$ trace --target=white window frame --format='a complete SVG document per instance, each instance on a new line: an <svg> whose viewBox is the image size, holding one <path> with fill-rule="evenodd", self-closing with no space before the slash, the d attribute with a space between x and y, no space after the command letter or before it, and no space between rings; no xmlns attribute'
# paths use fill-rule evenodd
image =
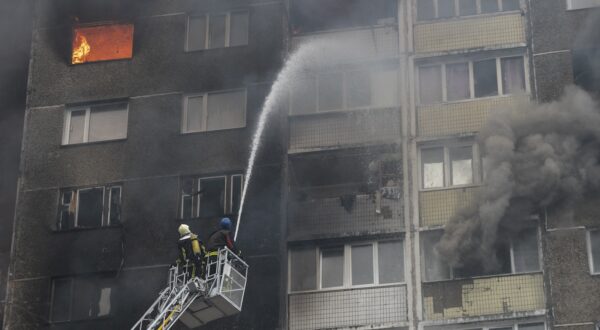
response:
<svg viewBox="0 0 600 330"><path fill-rule="evenodd" d="M417 20L421 22L427 21L449 19L463 17L472 17L478 15L487 15L508 12L515 12L521 10L521 4L520 0L519 1L519 9L517 10L504 11L503 6L503 0L497 0L498 4L498 11L487 13L483 13L481 8L481 0L476 0L476 13L469 15L460 15L460 0L454 0L454 15L449 17L439 17L439 7L438 0L433 0L434 8L434 18L430 19ZM571 1L573 0L566 0Z"/></svg>
<svg viewBox="0 0 600 330"><path fill-rule="evenodd" d="M233 177L241 177L241 182L240 193L243 186L246 175L239 173L235 173L233 174L228 174L208 176L186 176L181 178L181 181L188 179L192 181L192 186L196 188L196 191L191 194L183 194L183 187L180 185L180 198L178 214L179 219L183 219L184 201L184 196L192 196L192 217L200 218L201 202L200 194L197 193L201 188L201 181L207 179L224 178L223 214L233 213Z"/></svg>
<svg viewBox="0 0 600 330"><path fill-rule="evenodd" d="M69 191L76 196L76 203L74 213L73 228L65 229L60 228L61 216L62 210L60 210L57 221L57 230L60 231L78 229L89 229L107 227L113 225L110 221L111 209L111 190L114 188L118 188L120 192L119 201L122 206L122 195L123 191L122 184L118 183L96 186L78 187L61 189L59 193L59 207L64 207L63 198L63 194L68 191ZM94 189L98 189L103 188L102 203L102 217L100 226L92 227L78 227L78 221L80 202L80 192L82 191Z"/></svg>
<svg viewBox="0 0 600 330"><path fill-rule="evenodd" d="M433 144L423 145L419 147L418 156L418 171L420 184L419 187L420 191L443 190L464 187L472 187L481 185L483 181L483 160L481 156L478 143L472 142L468 143L462 142L448 142L450 143L438 144ZM458 147L467 147L472 146L472 156L473 180L471 184L457 185L451 185L451 170L450 149ZM438 149L443 148L443 156L444 184L442 187L424 188L423 168L422 157L422 151L428 149Z"/></svg>
<svg viewBox="0 0 600 330"><path fill-rule="evenodd" d="M599 268L596 272L594 268L593 257L591 235L592 232L600 232L600 229L596 228L592 228L594 229L590 229L586 230L586 241L588 258L589 270L591 275L600 275L600 270Z"/></svg>
<svg viewBox="0 0 600 330"><path fill-rule="evenodd" d="M247 124L247 88L239 88L237 89L231 89L214 91L202 93L186 94L183 97L183 112L181 126L181 134L187 134L205 132L219 131L233 129L245 128ZM240 92L243 91L243 120L244 125L237 127L230 127L219 129L207 129L207 123L208 115L209 111L208 106L208 99L211 94L216 94ZM200 130L187 130L187 125L189 106L188 108L189 98L202 97L203 108L202 111L202 126Z"/></svg>
<svg viewBox="0 0 600 330"><path fill-rule="evenodd" d="M419 106L429 106L439 104L447 104L458 103L473 100L479 100L513 95L530 94L530 88L528 70L527 57L523 54L516 54L514 55L510 55L498 57L486 57L474 59L470 59L467 61L450 61L446 62L430 63L417 66L416 83L416 97ZM475 97L475 87L474 62L495 59L496 63L497 85L498 94L491 96ZM464 64L468 64L469 88L469 97L464 99L454 100L448 101L447 94L446 66L456 64ZM420 78L419 69L429 67L436 67L436 66L441 68L441 78L442 82L441 86L442 90L442 100L436 103L421 103L420 95ZM502 67L501 65L502 59L511 58L515 58L520 56L523 60L523 75L525 82L525 88L522 93L513 94L515 93L505 94L503 90L502 73Z"/></svg>
<svg viewBox="0 0 600 330"><path fill-rule="evenodd" d="M213 49L228 48L230 47L247 46L249 42L249 32L250 14L249 10L232 10L234 11L220 12L210 13L206 13L198 15L188 15L186 23L186 33L185 50L186 52L201 51ZM246 13L248 16L248 39L246 44L233 46L230 45L231 23L231 14ZM190 19L198 18L203 17L205 18L205 41L204 48L198 49L190 49L189 45L190 31ZM210 20L211 16L220 16L225 14L225 30L224 34L225 38L224 47L210 47Z"/></svg>
<svg viewBox="0 0 600 330"><path fill-rule="evenodd" d="M92 108L99 106L109 105L116 104L121 104L125 105L125 111L127 115L127 120L129 113L129 102L110 102L108 103L104 103L94 104L82 106L72 107L65 109L64 116L64 123L62 139L62 145L66 145L79 144L89 143L89 126ZM84 125L83 134L83 141L75 143L70 143L69 139L72 113L78 111L85 111ZM92 141L92 143L106 141L122 140L127 138L128 131L126 123L125 137L121 137L102 140L96 141Z"/></svg>
<svg viewBox="0 0 600 330"><path fill-rule="evenodd" d="M389 286L402 285L406 284L406 273L408 268L406 264L407 251L404 237L399 238L393 238L376 241L375 240L351 242L343 244L343 243L325 246L315 247L316 257L316 289L312 290L291 291L291 254L293 249L288 249L288 293L293 294L308 292L315 292L330 291L361 288L382 287ZM388 242L401 242L403 250L403 282L393 282L381 284L379 281L379 242L383 243ZM357 285L352 285L352 257L351 252L352 246L363 246L371 244L373 253L373 283ZM343 251L343 277L341 286L323 288L322 285L322 251L331 248L342 247Z"/></svg>
<svg viewBox="0 0 600 330"><path fill-rule="evenodd" d="M600 6L600 1L598 0L594 0L598 3L590 5L586 4L582 5L577 5L578 0L566 0L566 10L579 10L584 9L595 8Z"/></svg>
<svg viewBox="0 0 600 330"><path fill-rule="evenodd" d="M234 182L234 178L236 177L240 177L240 199L243 192L244 183L244 179L245 175L243 174L232 174L234 175L230 175L230 188L228 193L229 195L229 203L228 210L232 215L234 207L233 202Z"/></svg>

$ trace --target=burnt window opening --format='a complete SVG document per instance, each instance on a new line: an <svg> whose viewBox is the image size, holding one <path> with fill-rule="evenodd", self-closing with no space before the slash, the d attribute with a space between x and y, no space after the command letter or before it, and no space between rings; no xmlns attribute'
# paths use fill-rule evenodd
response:
<svg viewBox="0 0 600 330"><path fill-rule="evenodd" d="M505 11L513 11L520 10L519 0L460 0L456 3L455 0L417 0L417 16L418 20L428 20L441 19L462 16L468 16L482 14L486 14Z"/></svg>
<svg viewBox="0 0 600 330"><path fill-rule="evenodd" d="M133 32L134 28L133 24L110 24L106 25L84 26L77 26L73 28L72 39L71 64L78 64L103 61L125 59L131 59L133 55Z"/></svg>
<svg viewBox="0 0 600 330"><path fill-rule="evenodd" d="M389 24L394 24L397 11L397 0L292 0L290 3L290 17L292 34L313 33L311 32L358 27L375 26Z"/></svg>
<svg viewBox="0 0 600 330"><path fill-rule="evenodd" d="M101 186L95 187L66 189L61 191L58 220L57 225L57 230L66 230L78 228L96 228L121 224L121 191L122 189L120 185L111 185L109 186Z"/></svg>
<svg viewBox="0 0 600 330"><path fill-rule="evenodd" d="M576 49L572 50L572 63L573 67L574 83L589 92L600 95L600 48L590 48L588 49Z"/></svg>
<svg viewBox="0 0 600 330"><path fill-rule="evenodd" d="M401 283L405 282L404 251L404 239L399 239L371 242L359 242L319 247L296 247L290 249L289 284L289 291L293 292L339 288L349 288L366 285L383 285L395 283Z"/></svg>
<svg viewBox="0 0 600 330"><path fill-rule="evenodd" d="M52 288L50 310L50 316L51 322L65 322L85 320L107 317L110 316L113 300L113 289L114 285L113 280L106 276L87 276L85 277L70 277L56 278L52 280Z"/></svg>
<svg viewBox="0 0 600 330"><path fill-rule="evenodd" d="M185 51L193 51L228 47L248 45L249 11L233 11L235 12L214 13L188 17L188 21L186 43Z"/></svg>
<svg viewBox="0 0 600 330"><path fill-rule="evenodd" d="M241 174L228 175L208 177L186 177L181 179L181 192L180 219L204 218L219 217L226 215L234 215L238 212L241 200L241 194L245 177Z"/></svg>
<svg viewBox="0 0 600 330"><path fill-rule="evenodd" d="M498 262L497 268L492 270L486 270L481 264L473 263L454 268L449 266L435 248L437 244L441 239L443 234L443 230L435 230L422 232L421 237L421 253L424 281L436 281L484 276L535 272L540 271L539 238L537 227L526 227L515 233L502 232L497 236L506 238L500 239L495 246L495 257Z"/></svg>

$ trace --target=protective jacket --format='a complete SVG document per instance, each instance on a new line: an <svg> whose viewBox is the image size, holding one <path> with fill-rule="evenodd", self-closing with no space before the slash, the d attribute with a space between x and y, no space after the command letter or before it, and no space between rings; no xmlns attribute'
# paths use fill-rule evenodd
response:
<svg viewBox="0 0 600 330"><path fill-rule="evenodd" d="M233 240L230 235L230 230L221 229L212 233L209 238L207 242L207 247L208 251L214 252L223 247L227 247L228 248L235 253L239 255L239 251L236 247Z"/></svg>
<svg viewBox="0 0 600 330"><path fill-rule="evenodd" d="M181 237L178 242L178 249L179 251L178 262L183 263L189 262L193 262L194 264L199 265L202 263L206 251L202 243L195 234L190 233Z"/></svg>

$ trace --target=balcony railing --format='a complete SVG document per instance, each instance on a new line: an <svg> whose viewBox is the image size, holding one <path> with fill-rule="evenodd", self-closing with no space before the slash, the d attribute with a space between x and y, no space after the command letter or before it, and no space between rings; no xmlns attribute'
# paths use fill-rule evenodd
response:
<svg viewBox="0 0 600 330"><path fill-rule="evenodd" d="M337 290L332 291L289 294L289 330L295 330L365 328L383 328L406 325L407 316L406 285L392 285L392 286Z"/></svg>

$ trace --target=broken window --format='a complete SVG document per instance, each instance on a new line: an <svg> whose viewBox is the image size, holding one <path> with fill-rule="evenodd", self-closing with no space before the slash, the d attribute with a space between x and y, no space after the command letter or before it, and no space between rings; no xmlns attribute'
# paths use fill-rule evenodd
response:
<svg viewBox="0 0 600 330"><path fill-rule="evenodd" d="M73 28L71 64L78 64L92 62L132 58L133 46L133 24L113 24L109 25L83 26Z"/></svg>
<svg viewBox="0 0 600 330"><path fill-rule="evenodd" d="M66 230L76 228L94 228L119 224L121 220L121 186L107 186L103 187L97 187L74 189L69 189L61 191L59 213L57 225L58 230Z"/></svg>
<svg viewBox="0 0 600 330"><path fill-rule="evenodd" d="M338 247L326 248L321 250L321 288L339 287L343 286L344 276L344 246Z"/></svg>
<svg viewBox="0 0 600 330"><path fill-rule="evenodd" d="M508 58L501 58L503 94L512 94L521 93L525 91L525 83L524 68L523 57L512 57Z"/></svg>
<svg viewBox="0 0 600 330"><path fill-rule="evenodd" d="M245 10L225 13L209 14L197 16L192 16L188 18L186 51L192 51L246 45L248 44L249 13Z"/></svg>
<svg viewBox="0 0 600 330"><path fill-rule="evenodd" d="M199 132L246 127L246 90L233 90L235 91L205 93L203 94L186 96L184 102L182 129L183 133Z"/></svg>
<svg viewBox="0 0 600 330"><path fill-rule="evenodd" d="M420 100L421 104L425 104L438 103L442 101L442 83L441 66L437 65L435 66L429 66L419 67L419 82Z"/></svg>
<svg viewBox="0 0 600 330"><path fill-rule="evenodd" d="M440 241L444 231L439 230L437 231L422 232L421 237L421 252L423 267L423 273L424 281L437 281L451 278L450 268L441 257L435 248L436 244Z"/></svg>
<svg viewBox="0 0 600 330"><path fill-rule="evenodd" d="M496 59L488 59L490 60L476 61L473 64L473 71L474 81L475 97L482 97L493 96L498 95L497 72L496 63Z"/></svg>
<svg viewBox="0 0 600 330"><path fill-rule="evenodd" d="M572 49L572 63L573 67L574 83L589 92L596 93L600 93L600 47L596 48L580 49Z"/></svg>
<svg viewBox="0 0 600 330"><path fill-rule="evenodd" d="M381 25L389 23L394 23L394 19L396 15L396 0L292 0L290 3L290 19L292 30L292 34L310 33L318 31L356 27Z"/></svg>
<svg viewBox="0 0 600 330"><path fill-rule="evenodd" d="M290 287L291 291L303 291L316 289L317 280L316 276L317 262L316 248L312 247L305 247L301 248L295 248L290 251Z"/></svg>
<svg viewBox="0 0 600 330"><path fill-rule="evenodd" d="M516 273L538 271L540 270L537 228L528 228L518 233L512 240L512 241L514 272Z"/></svg>
<svg viewBox="0 0 600 330"><path fill-rule="evenodd" d="M404 250L402 241L386 241L378 243L378 254L379 276L379 283L382 284L404 282Z"/></svg>
<svg viewBox="0 0 600 330"><path fill-rule="evenodd" d="M417 16L418 20L430 20L440 18L438 19L453 17L457 14L460 16L466 16L480 14L485 14L503 11L519 10L519 0L459 0L456 2L453 0L417 0ZM455 10L456 3L458 6L458 10Z"/></svg>
<svg viewBox="0 0 600 330"><path fill-rule="evenodd" d="M591 273L594 274L600 274L600 230L593 230L588 232L589 257Z"/></svg>
<svg viewBox="0 0 600 330"><path fill-rule="evenodd" d="M590 8L600 6L600 0L566 0L567 2L567 9L573 10L576 9Z"/></svg>
<svg viewBox="0 0 600 330"><path fill-rule="evenodd" d="M123 139L127 137L128 108L127 103L110 103L85 106L81 106L70 108L65 111L63 135L63 145L93 142L119 139Z"/></svg>
<svg viewBox="0 0 600 330"><path fill-rule="evenodd" d="M92 319L110 315L111 307L112 284L110 279L102 276L92 277L58 278L53 280L52 285L51 321L56 322L62 322Z"/></svg>
<svg viewBox="0 0 600 330"><path fill-rule="evenodd" d="M181 179L181 192L180 217L183 219L214 217L218 217L226 215L235 215L239 209L239 205L241 200L241 194L243 183L243 175L239 174L211 177L185 177Z"/></svg>

